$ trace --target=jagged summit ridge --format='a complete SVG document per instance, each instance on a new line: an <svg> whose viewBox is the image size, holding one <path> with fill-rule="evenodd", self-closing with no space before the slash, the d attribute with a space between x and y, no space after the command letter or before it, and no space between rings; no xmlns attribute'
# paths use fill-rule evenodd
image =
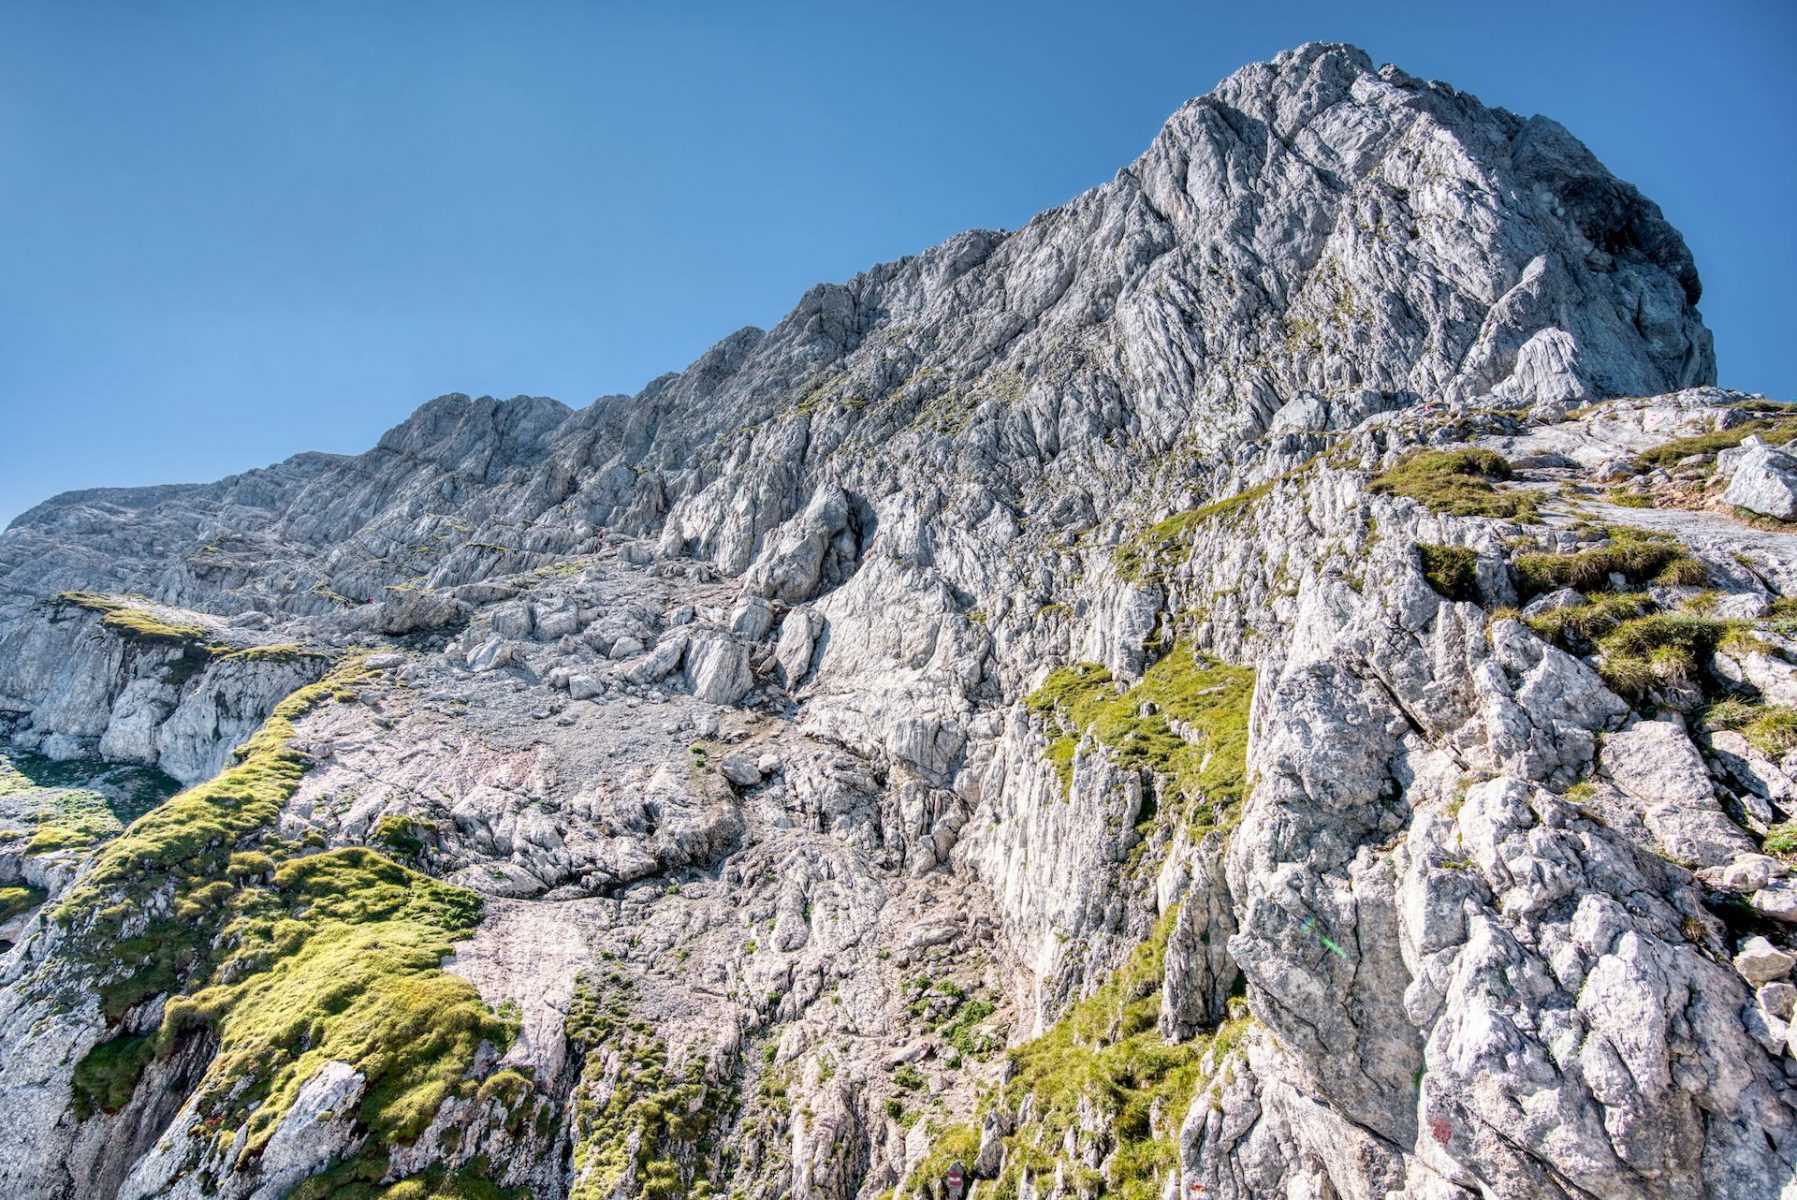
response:
<svg viewBox="0 0 1797 1200"><path fill-rule="evenodd" d="M1197 432L1212 445L1260 432L1284 409L1286 422L1343 426L1379 409L1490 394L1552 402L1615 394L1651 394L1714 381L1710 339L1694 308L1698 280L1687 249L1651 203L1611 176L1558 124L1487 108L1441 84L1422 84L1350 47L1314 44L1244 69L1174 115L1146 153L1117 177L1011 233L973 232L841 284L814 287L771 332L744 329L634 398L609 397L574 415L545 400L511 405L435 400L360 460L305 458L170 499L189 544L205 541L198 524L251 522L269 537L297 539L303 564L288 591L232 601L305 609L315 582L345 594L399 581L319 551L375 526L395 538L423 510L451 508L460 520L530 522L545 548L572 548L601 528L670 529L727 572L741 571L822 478L852 476L847 447L929 465L1021 437L1032 470L1068 451L1109 477ZM105 510L68 501L34 513L0 552L0 571L35 577L39 537L60 547L52 514L104 540ZM116 586L140 588L157 575L166 599L204 603L209 588L141 563L124 544L108 545ZM441 439L438 454L480 457L475 476L506 494L465 498L452 483L417 476L424 440ZM716 495L739 491L741 466L772 461L786 483L744 513L718 513ZM464 582L481 568L459 563L426 579ZM877 494L892 476L882 473L850 489Z"/></svg>

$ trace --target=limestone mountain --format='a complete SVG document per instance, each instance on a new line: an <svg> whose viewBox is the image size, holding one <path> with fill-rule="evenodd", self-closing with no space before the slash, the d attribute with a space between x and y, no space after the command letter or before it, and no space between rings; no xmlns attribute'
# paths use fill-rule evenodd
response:
<svg viewBox="0 0 1797 1200"><path fill-rule="evenodd" d="M772 331L741 330L681 373L575 411L546 398L432 400L362 456L308 454L213 484L66 493L19 517L0 550L0 1113L0 1191L30 1200L309 1200L941 1197L958 1161L974 1197L1774 1197L1794 1194L1797 862L1797 461L1797 411L1718 388L1693 258L1657 209L1552 120L1520 117L1336 45L1312 44L1242 70L1181 110L1119 176L1014 231L978 231L807 295Z"/></svg>

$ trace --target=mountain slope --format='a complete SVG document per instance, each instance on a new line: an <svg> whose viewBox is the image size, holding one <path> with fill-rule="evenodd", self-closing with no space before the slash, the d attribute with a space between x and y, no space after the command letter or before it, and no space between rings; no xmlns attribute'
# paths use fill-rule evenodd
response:
<svg viewBox="0 0 1797 1200"><path fill-rule="evenodd" d="M1180 111L1119 177L1009 233L979 231L808 295L773 330L736 333L684 372L575 412L549 399L435 399L359 457L308 455L211 485L72 493L32 509L0 536L0 702L23 775L0 789L0 879L15 880L0 1010L0 1096L25 1135L0 1148L0 1183L20 1197L857 1196L930 1193L958 1158L982 1195L1778 1196L1797 1164L1780 976L1729 962L1748 933L1787 943L1780 823L1797 788L1780 723L1797 697L1786 622L1797 562L1782 526L1744 522L1720 498L1728 444L1792 428L1779 406L1718 391L1692 257L1656 209L1562 130L1320 43L1244 69ZM191 787L129 824L98 759L158 767ZM1631 505L1605 505L1597 485L1633 479Z"/></svg>

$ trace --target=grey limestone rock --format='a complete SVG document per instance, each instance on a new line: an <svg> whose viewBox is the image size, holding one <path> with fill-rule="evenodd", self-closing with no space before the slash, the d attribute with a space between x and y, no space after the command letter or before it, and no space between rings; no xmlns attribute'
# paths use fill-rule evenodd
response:
<svg viewBox="0 0 1797 1200"><path fill-rule="evenodd" d="M1777 949L1762 937L1754 937L1745 940L1733 960L1735 967L1750 983L1757 987L1775 982L1789 975L1797 958Z"/></svg>
<svg viewBox="0 0 1797 1200"><path fill-rule="evenodd" d="M1725 502L1764 516L1785 520L1797 519L1797 459L1762 443L1754 436L1732 464L1732 477L1723 497Z"/></svg>
<svg viewBox="0 0 1797 1200"><path fill-rule="evenodd" d="M1672 439L1735 428L1766 402L1718 389L1692 256L1656 208L1550 119L1518 116L1338 45L1312 44L1245 68L1181 109L1118 176L1013 231L977 231L807 293L772 329L738 331L682 371L575 411L542 397L433 399L361 456L308 454L208 485L71 492L32 509L0 536L0 754L0 899L0 1044L0 1192L23 1200L282 1199L299 1189L487 1182L544 1200L686 1194L837 1200L933 1194L924 1164L962 1155L981 1191L1066 1200L1135 1162L1156 1196L1397 1198L1782 1197L1797 1176L1790 989L1797 896L1778 829L1797 815L1797 761L1775 732L1793 684L1779 601L1797 594L1797 539L1732 514L1733 485L1783 469L1759 446L1731 456L1728 494L1707 459L1639 479L1702 504L1620 508L1603 491ZM447 955L418 953L415 984L487 1006L485 1033L451 1003L323 1057L339 996L262 1055L315 1054L279 1097L259 1091L264 1063L221 1054L223 987L279 997L292 949L346 910L370 953L419 945L418 914L466 914ZM155 811L135 832L62 777L95 757L212 778L282 701L336 671L284 715L281 769ZM1376 478L1421 448L1488 448L1509 457L1541 520L1442 513ZM1588 551L1598 525L1682 542L1705 582L1597 578L1532 599L1518 556ZM1681 628L1714 616L1754 626L1623 673L1601 642L1555 631L1619 586ZM384 1110L403 1047L467 1049L399 1136ZM366 880L303 903L283 892L310 869L357 865L402 888L393 908ZM1032 1040L1047 1034L1067 1077L1024 1096ZM1473 586L1447 589L1419 552L1466 565ZM1149 1100L1135 1072L1148 1063L1181 1083ZM145 846L198 804L208 817Z"/></svg>

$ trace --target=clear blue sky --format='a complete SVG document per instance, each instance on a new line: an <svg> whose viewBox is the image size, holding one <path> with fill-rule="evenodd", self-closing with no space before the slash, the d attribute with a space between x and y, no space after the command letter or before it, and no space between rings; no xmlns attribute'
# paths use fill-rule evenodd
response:
<svg viewBox="0 0 1797 1200"><path fill-rule="evenodd" d="M1189 2L879 3L423 3L212 3L0 0L0 523L54 492L78 487L205 480L311 449L358 452L422 401L445 392L551 395L577 406L680 367L736 327L774 322L808 285L920 249L969 226L1010 227L1112 175L1147 144L1166 115L1240 65L1310 39L1338 39L1517 111L1555 116L1661 205L1695 249L1724 383L1797 400L1790 294L1797 271L1797 7L1783 0L1694 3Z"/></svg>

